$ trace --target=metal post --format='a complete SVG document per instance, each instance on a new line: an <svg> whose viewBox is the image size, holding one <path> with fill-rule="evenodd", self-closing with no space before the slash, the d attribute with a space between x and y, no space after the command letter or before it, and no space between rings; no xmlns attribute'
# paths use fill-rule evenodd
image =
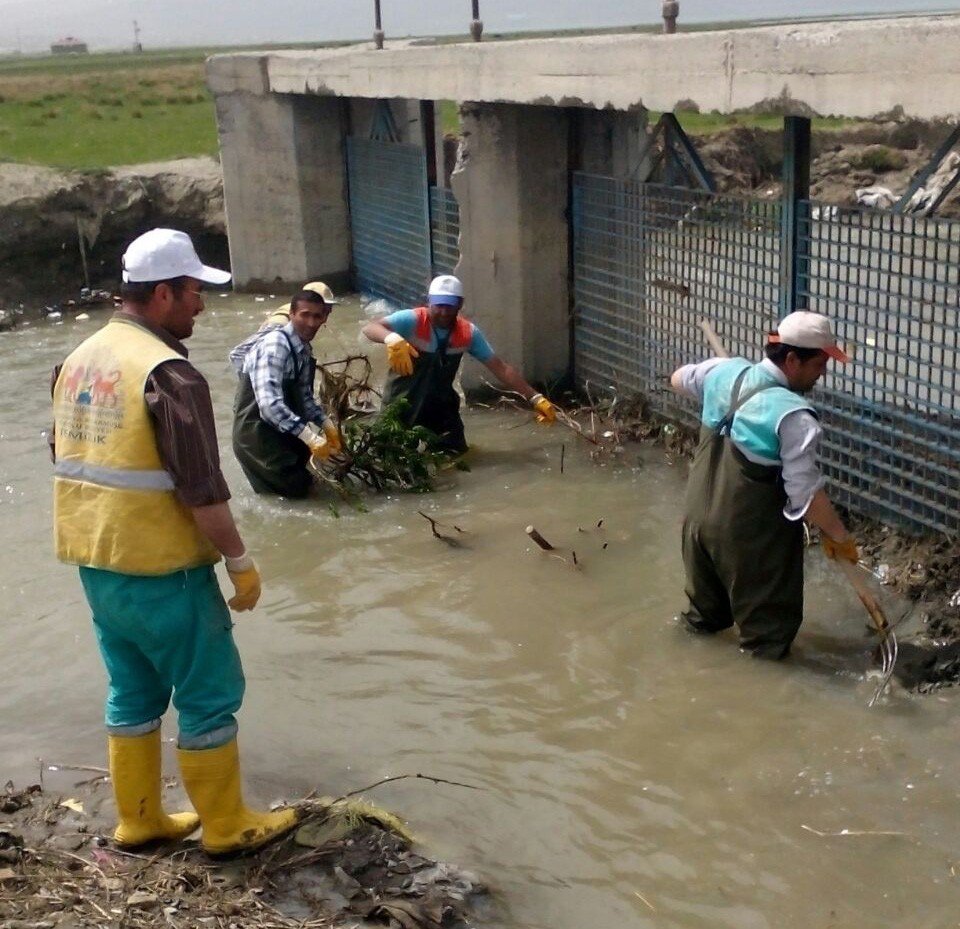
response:
<svg viewBox="0 0 960 929"><path fill-rule="evenodd" d="M472 0L472 20L470 26L470 32L475 42L480 42L482 38L483 24L480 19L479 4L479 0Z"/></svg>
<svg viewBox="0 0 960 929"><path fill-rule="evenodd" d="M679 13L679 0L663 0L662 6L663 28L664 34L672 34L676 33L677 18Z"/></svg>
<svg viewBox="0 0 960 929"><path fill-rule="evenodd" d="M375 24L374 39L377 49L383 49L384 45L384 32L382 28L381 5L381 0L374 0L375 14Z"/></svg>
<svg viewBox="0 0 960 929"><path fill-rule="evenodd" d="M804 307L806 303L808 265L801 221L800 202L809 198L811 120L807 117L787 116L784 120L783 149L783 182L781 228L781 256L780 307L781 317Z"/></svg>

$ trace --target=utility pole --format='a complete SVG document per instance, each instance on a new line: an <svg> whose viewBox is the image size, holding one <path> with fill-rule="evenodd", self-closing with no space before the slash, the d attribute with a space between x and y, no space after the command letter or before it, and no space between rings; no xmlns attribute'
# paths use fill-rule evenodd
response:
<svg viewBox="0 0 960 929"><path fill-rule="evenodd" d="M672 34L676 33L677 18L679 13L679 0L663 0L662 6L663 26L663 34Z"/></svg>
<svg viewBox="0 0 960 929"><path fill-rule="evenodd" d="M472 0L472 20L470 26L470 32L475 42L479 42L482 40L483 24L480 19L479 4L479 0Z"/></svg>
<svg viewBox="0 0 960 929"><path fill-rule="evenodd" d="M381 0L374 0L375 16L375 24L374 39L377 49L383 50L384 45L384 32L382 28L381 5Z"/></svg>
<svg viewBox="0 0 960 929"><path fill-rule="evenodd" d="M133 20L134 40L133 49L134 53L141 53L143 50L142 44L140 40L140 29L137 21Z"/></svg>

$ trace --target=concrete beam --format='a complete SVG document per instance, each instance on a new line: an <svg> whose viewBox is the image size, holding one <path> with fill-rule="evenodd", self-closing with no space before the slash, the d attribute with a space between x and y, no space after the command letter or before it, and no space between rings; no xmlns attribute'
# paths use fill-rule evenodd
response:
<svg viewBox="0 0 960 929"><path fill-rule="evenodd" d="M341 100L232 92L216 96L224 186L224 200L234 282L238 289L285 285L293 288L313 278L346 282L351 260L349 217L343 148L343 116Z"/></svg>
<svg viewBox="0 0 960 929"><path fill-rule="evenodd" d="M671 35L615 35L425 46L398 43L378 52L370 46L215 56L208 64L211 86L217 94L251 81L251 74L238 66L237 58L264 60L270 92L353 97L427 99L669 111L681 102L693 102L703 111L727 112L772 107L793 115L839 115L868 118L901 108L905 114L925 119L960 116L960 70L957 66L957 49L960 45L960 16L945 15L846 22L817 23Z"/></svg>
<svg viewBox="0 0 960 929"><path fill-rule="evenodd" d="M567 369L569 346L568 224L566 214L568 191L568 125L565 111L555 108L469 103L462 108L463 136L458 163L450 182L460 208L460 261L457 271L465 285L465 314L480 324L498 355L521 369L528 380L546 382L561 377ZM475 389L486 372L472 364L463 369L464 388Z"/></svg>

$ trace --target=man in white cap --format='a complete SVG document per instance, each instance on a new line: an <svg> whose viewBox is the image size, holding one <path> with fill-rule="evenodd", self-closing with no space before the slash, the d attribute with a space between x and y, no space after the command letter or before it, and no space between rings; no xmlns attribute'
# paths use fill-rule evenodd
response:
<svg viewBox="0 0 960 929"><path fill-rule="evenodd" d="M437 435L440 449L455 455L467 451L463 422L459 413L460 399L453 384L464 353L469 354L485 365L505 387L522 395L536 409L538 422L551 423L556 420L556 410L552 403L530 385L515 368L498 357L479 328L459 315L464 302L462 282L454 275L440 275L432 280L429 288L427 306L399 311L371 322L363 328L364 335L372 341L386 344L390 372L384 390L384 406L402 397L410 404L403 415L407 425L422 425Z"/></svg>
<svg viewBox="0 0 960 929"><path fill-rule="evenodd" d="M849 359L837 344L826 316L801 310L788 315L769 336L763 360L757 365L744 358L716 358L678 368L670 378L672 388L701 402L701 440L692 465L687 490L682 542L689 608L682 616L690 629L710 634L737 624L742 649L756 656L778 659L786 656L803 618L803 519L820 528L827 556L857 562L858 548L828 499L816 459L821 430L815 410L804 397L824 373L831 359L845 364Z"/></svg>
<svg viewBox="0 0 960 929"><path fill-rule="evenodd" d="M182 341L192 335L195 317L204 310L203 284L224 285L230 273L203 265L186 233L156 228L132 241L123 258L122 307L107 324L72 352L55 374L53 435L55 543L59 559L78 566L109 680L105 719L108 732L110 770L119 820L114 836L123 847L183 838L202 825L202 847L216 855L254 848L294 826L294 811L256 812L242 803L235 714L243 701L244 679L230 616L213 568L222 555L235 592L228 604L235 611L252 610L260 596L260 575L238 532L228 504L230 493L220 469L211 398L206 381L190 363ZM197 813L165 814L161 802L160 722L172 696L179 716L178 752L183 782Z"/></svg>
<svg viewBox="0 0 960 929"><path fill-rule="evenodd" d="M315 400L314 389L316 364L310 344L327 320L335 301L329 287L322 282L311 282L268 317L261 329L230 352L230 359L238 373L239 381L234 406L233 449L245 475L256 492L298 498L308 496L313 479L305 467L310 461L320 462L341 451L342 444L338 427Z"/></svg>

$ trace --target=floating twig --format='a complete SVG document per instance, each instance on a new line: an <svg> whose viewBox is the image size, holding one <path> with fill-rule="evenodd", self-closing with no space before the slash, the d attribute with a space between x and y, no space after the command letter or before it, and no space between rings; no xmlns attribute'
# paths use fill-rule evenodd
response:
<svg viewBox="0 0 960 929"><path fill-rule="evenodd" d="M563 443L561 444L560 463L560 474L562 475L564 472L565 445L564 443Z"/></svg>
<svg viewBox="0 0 960 929"><path fill-rule="evenodd" d="M635 896L639 898L651 911L656 912L656 908L638 891L634 891Z"/></svg>
<svg viewBox="0 0 960 929"><path fill-rule="evenodd" d="M836 832L827 832L818 830L805 824L801 824L801 828L820 837L852 837L875 836L906 836L907 833L899 831L879 831L842 829Z"/></svg>
<svg viewBox="0 0 960 929"><path fill-rule="evenodd" d="M438 785L443 784L477 790L485 790L486 788L480 786L438 778L420 773L414 774L406 774L387 777L365 787L345 793L339 799L346 799L369 791L382 785L392 782L407 779L421 779L428 780Z"/></svg>
<svg viewBox="0 0 960 929"><path fill-rule="evenodd" d="M550 552L554 551L555 547L550 543L537 531L533 525L526 526L525 532L542 550Z"/></svg>
<svg viewBox="0 0 960 929"><path fill-rule="evenodd" d="M456 547L461 544L457 539L442 533L438 530L438 526L445 528L451 528L460 534L466 532L462 528L454 524L445 524L431 517L422 511L418 510L417 513L429 522L432 534L434 537L443 541L449 545Z"/></svg>

